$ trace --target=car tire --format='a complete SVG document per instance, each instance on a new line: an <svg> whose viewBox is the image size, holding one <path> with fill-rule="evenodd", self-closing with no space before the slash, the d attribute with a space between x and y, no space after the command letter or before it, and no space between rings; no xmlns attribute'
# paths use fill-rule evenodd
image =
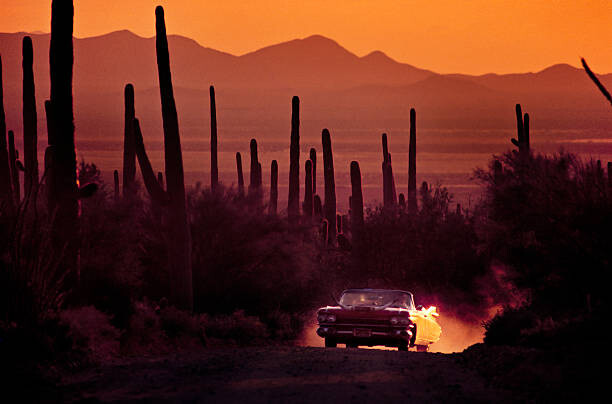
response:
<svg viewBox="0 0 612 404"><path fill-rule="evenodd" d="M329 338L325 338L325 347L329 347L333 348L337 347L337 343L335 339Z"/></svg>
<svg viewBox="0 0 612 404"><path fill-rule="evenodd" d="M356 343L347 343L346 346L346 348L358 348L358 344Z"/></svg>
<svg viewBox="0 0 612 404"><path fill-rule="evenodd" d="M427 352L429 350L429 346L427 345L416 345L416 348L417 352Z"/></svg>
<svg viewBox="0 0 612 404"><path fill-rule="evenodd" d="M400 344L398 347L398 351L402 351L407 352L408 350L408 345L407 343L405 344Z"/></svg>

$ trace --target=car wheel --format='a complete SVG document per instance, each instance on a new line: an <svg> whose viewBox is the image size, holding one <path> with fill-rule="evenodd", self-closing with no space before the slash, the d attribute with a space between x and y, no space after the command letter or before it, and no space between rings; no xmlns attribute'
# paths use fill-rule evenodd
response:
<svg viewBox="0 0 612 404"><path fill-rule="evenodd" d="M348 348L358 348L358 344L356 343L347 343L346 346Z"/></svg>
<svg viewBox="0 0 612 404"><path fill-rule="evenodd" d="M408 345L407 343L405 344L400 344L398 347L398 351L406 351L407 353L408 349Z"/></svg>
<svg viewBox="0 0 612 404"><path fill-rule="evenodd" d="M337 343L335 339L329 338L325 338L325 347L333 347L333 348L337 347Z"/></svg>
<svg viewBox="0 0 612 404"><path fill-rule="evenodd" d="M429 348L429 346L427 345L418 345L416 346L417 352L427 352Z"/></svg>

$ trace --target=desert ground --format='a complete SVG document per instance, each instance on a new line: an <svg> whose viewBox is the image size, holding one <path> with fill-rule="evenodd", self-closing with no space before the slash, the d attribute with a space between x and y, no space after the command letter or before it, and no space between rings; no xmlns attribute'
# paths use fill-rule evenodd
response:
<svg viewBox="0 0 612 404"><path fill-rule="evenodd" d="M513 395L509 392L492 387L474 371L464 367L460 354L402 352L386 350L301 347L254 347L235 349L212 349L196 354L176 354L160 357L117 360L76 374L63 376L56 392L61 400L67 402L208 402L212 403L243 402L265 403L272 402L316 402L320 403L335 402L339 403L372 401L387 402L496 402L511 401Z"/></svg>

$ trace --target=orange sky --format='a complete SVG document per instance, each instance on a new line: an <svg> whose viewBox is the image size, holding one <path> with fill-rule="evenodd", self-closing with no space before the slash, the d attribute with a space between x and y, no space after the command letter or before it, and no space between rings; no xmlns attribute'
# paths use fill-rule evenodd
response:
<svg viewBox="0 0 612 404"><path fill-rule="evenodd" d="M536 71L554 63L579 64L579 57L583 55L597 72L612 72L612 0L165 0L75 0L75 35L81 38L126 28L142 36L152 36L154 31L154 6L160 4L165 5L168 32L191 37L203 45L235 54L241 54L267 45L317 33L334 39L354 53L363 55L373 50L381 50L397 60L444 73L456 72L469 73ZM51 0L0 0L0 32L33 31L49 31Z"/></svg>

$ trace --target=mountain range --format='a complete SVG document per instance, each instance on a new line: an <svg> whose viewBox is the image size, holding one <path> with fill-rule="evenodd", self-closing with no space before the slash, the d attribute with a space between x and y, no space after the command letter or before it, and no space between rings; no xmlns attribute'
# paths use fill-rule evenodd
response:
<svg viewBox="0 0 612 404"><path fill-rule="evenodd" d="M206 136L209 123L208 108L208 86L215 84L221 134L240 141L246 136L268 136L283 139L289 136L291 95L300 95L302 106L301 117L304 137L317 139L323 127L352 133L356 136L380 135L382 131L406 132L408 125L408 109L417 108L419 127L439 130L462 129L510 129L515 126L514 105L519 102L532 116L533 127L542 130L594 129L602 137L612 126L612 111L583 71L568 65L559 64L534 73L470 75L462 74L441 74L396 61L378 50L360 58L332 40L318 35L273 45L239 56L205 47L188 38L172 35L169 40L173 78L182 131L186 139ZM74 40L75 54L74 83L76 128L81 138L116 141L122 137L123 113L123 87L132 82L136 90L136 109L145 130L159 140L161 123L154 38L142 38L128 31L119 31L100 36ZM45 131L43 102L49 95L48 55L50 34L0 33L0 52L2 56L7 123L11 129L21 130L21 42L24 35L32 36L35 56L35 73L40 129ZM612 73L599 76L603 83L612 89Z"/></svg>

